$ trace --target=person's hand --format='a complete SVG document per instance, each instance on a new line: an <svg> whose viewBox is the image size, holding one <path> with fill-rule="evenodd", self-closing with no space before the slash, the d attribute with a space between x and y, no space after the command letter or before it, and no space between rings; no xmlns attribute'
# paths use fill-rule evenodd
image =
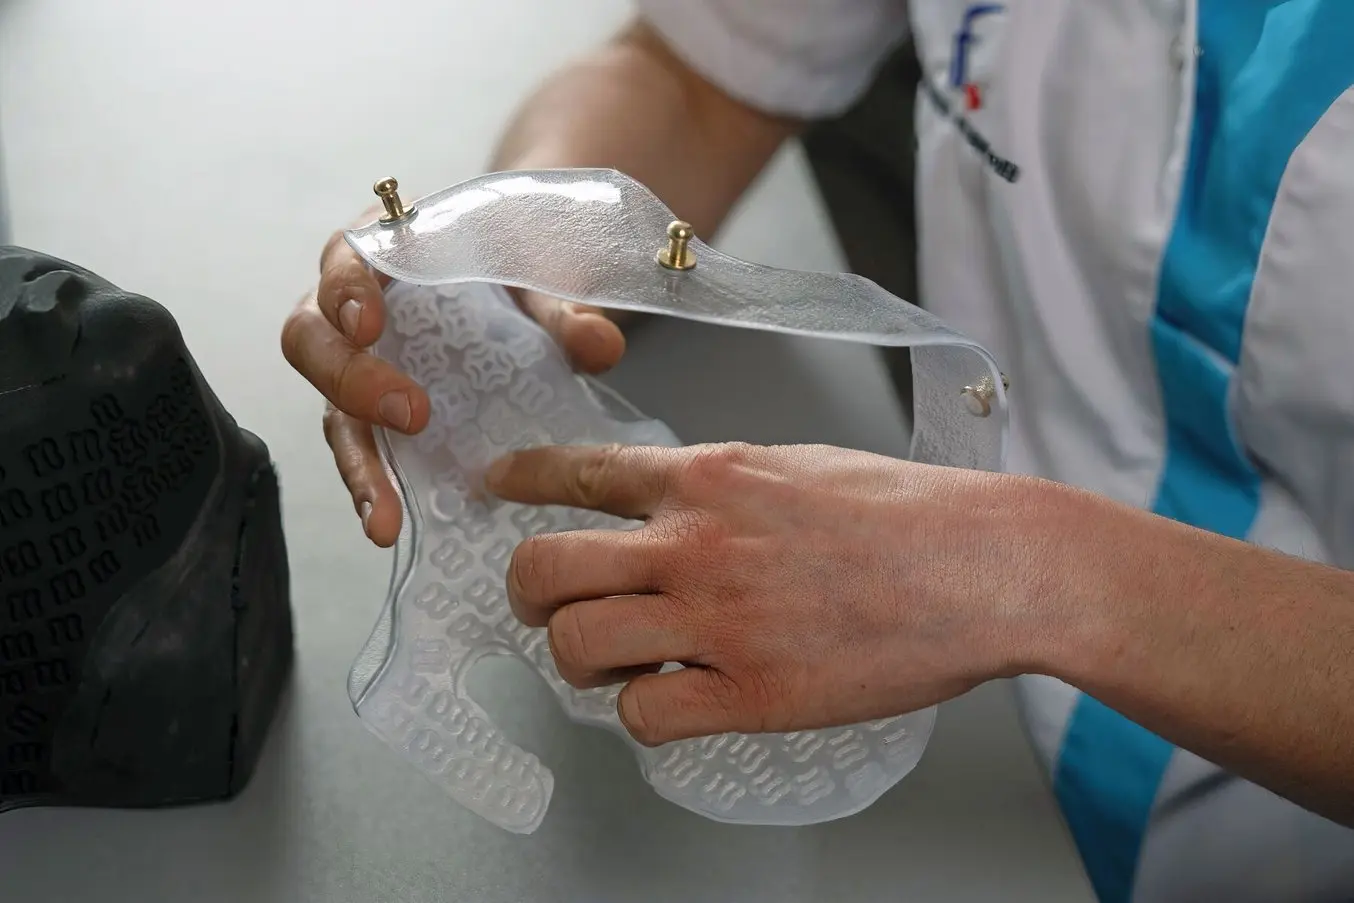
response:
<svg viewBox="0 0 1354 903"><path fill-rule="evenodd" d="M631 735L646 745L725 732L777 732L831 726L909 712L949 699L990 678L1018 672L1029 628L1033 561L1047 554L1027 542L1024 517L1038 488L1018 478L920 465L829 447L718 445L677 449L630 447L550 447L517 452L497 461L486 484L498 498L529 504L583 507L647 522L636 530L566 532L536 536L518 546L510 563L506 586L513 611L526 625L547 627L550 647L562 677L579 688L629 681L619 697L619 715ZM668 661L687 666L678 672L651 673Z"/></svg>
<svg viewBox="0 0 1354 903"><path fill-rule="evenodd" d="M319 286L300 301L283 326L281 340L284 356L327 400L323 421L324 435L368 537L381 547L393 544L400 530L401 506L380 462L372 431L372 423L413 435L427 426L431 407L426 392L405 374L367 351L380 336L387 321L382 289L388 280L372 271L348 245L340 230L329 239L321 256ZM614 366L625 350L622 332L598 311L531 293L519 295L519 305L545 328L578 368L594 374ZM370 222L378 213L373 210L358 222Z"/></svg>

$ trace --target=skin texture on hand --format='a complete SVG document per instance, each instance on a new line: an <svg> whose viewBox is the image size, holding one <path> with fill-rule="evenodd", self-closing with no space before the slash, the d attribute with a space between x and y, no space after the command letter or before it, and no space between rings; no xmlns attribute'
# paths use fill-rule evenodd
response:
<svg viewBox="0 0 1354 903"><path fill-rule="evenodd" d="M797 130L797 124L767 116L729 97L689 69L643 23L636 23L598 50L549 78L523 105L504 134L491 166L497 170L572 167L611 167L643 182L708 238L783 141ZM400 502L380 463L372 431L373 423L409 434L424 429L431 409L423 388L367 351L381 335L386 317L381 278L367 268L338 231L328 241L321 256L319 287L300 301L284 326L281 346L287 361L325 397L324 435L368 537L379 546L390 546L398 536L401 514ZM517 299L525 312L541 323L580 370L596 374L615 365L625 350L624 338L618 327L599 311L524 292ZM378 215L375 208L357 220L364 225Z"/></svg>
<svg viewBox="0 0 1354 903"><path fill-rule="evenodd" d="M637 740L649 744L728 731L763 732L852 723L930 706L1013 669L1020 606L992 592L983 570L1012 564L991 559L999 544L983 545L972 526L983 522L994 537L1014 524L1019 506L993 511L987 486L1006 482L1002 476L918 466L860 452L813 446L765 448L733 444L679 449L566 447L523 451L503 459L488 475L487 488L501 498L525 503L571 505L646 521L635 531L586 531L537 536L518 547L508 570L508 595L516 615L528 625L545 627L561 675L574 686L589 687L633 677L619 697L620 718ZM666 662L684 663L681 672L633 675Z"/></svg>
<svg viewBox="0 0 1354 903"><path fill-rule="evenodd" d="M528 625L545 626L562 677L580 687L628 681L618 700L622 721L639 741L650 744L712 733L802 730L900 714L949 699L988 679L1030 673L1053 675L1084 691L1171 742L1332 819L1354 825L1354 575L1197 530L1067 486L1030 478L932 467L834 448L721 445L679 449L554 447L510 454L489 471L488 488L499 497L530 504L564 504L646 521L635 531L585 531L536 537L518 546L508 570L508 592L516 615ZM687 665L679 672L648 674L664 661Z"/></svg>

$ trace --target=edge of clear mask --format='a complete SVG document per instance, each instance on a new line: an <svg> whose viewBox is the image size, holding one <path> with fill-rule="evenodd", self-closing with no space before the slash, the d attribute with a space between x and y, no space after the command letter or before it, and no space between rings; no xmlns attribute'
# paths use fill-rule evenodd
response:
<svg viewBox="0 0 1354 903"><path fill-rule="evenodd" d="M618 171L606 169L543 169L489 173L443 189L412 202L407 218L391 223L376 221L344 232L345 240L370 267L398 281L419 285L487 282L599 307L676 317L715 324L887 347L947 346L966 349L983 359L996 383L991 419L1002 423L1002 462L1005 450L1006 396L995 360L983 346L945 325L940 319L857 274L791 270L758 264L727 255L693 236L688 246L698 262L690 271L666 270L655 261L656 252L667 244L666 231L675 216L647 187ZM803 287L793 307L803 313L807 304L835 311L833 325L807 326L793 324L783 297L768 305L766 296L741 290L744 285L773 282L789 285L788 278ZM905 321L892 328L885 323L887 307ZM860 328L861 322L882 328Z"/></svg>
<svg viewBox="0 0 1354 903"><path fill-rule="evenodd" d="M984 469L1002 469L1007 435L1005 390L995 362L983 347L945 326L938 319L859 276L792 271L746 263L693 240L689 246L699 262L693 271L675 272L659 267L654 252L665 243L671 212L639 183L611 170L541 170L488 174L417 200L411 218L392 224L375 223L344 233L349 243L371 267L401 281L425 285L483 282L537 291L577 303L677 317L722 325L896 347L938 347L969 352L975 371L992 380L991 413L982 426L997 433ZM386 605L349 676L349 694L355 708L390 659L397 615L394 604L412 573L420 538L414 524L420 515L383 431L377 430L383 461L401 496L404 516ZM809 326L790 323L770 297L741 289L767 280L786 286L786 278L801 289L797 311L810 310ZM647 418L599 382L586 380L597 396L620 420ZM898 315L900 330L886 331L889 312ZM873 797L836 817L845 817L872 804ZM850 298L846 311L833 298ZM861 321L885 328L859 329ZM683 291L697 281L701 292Z"/></svg>

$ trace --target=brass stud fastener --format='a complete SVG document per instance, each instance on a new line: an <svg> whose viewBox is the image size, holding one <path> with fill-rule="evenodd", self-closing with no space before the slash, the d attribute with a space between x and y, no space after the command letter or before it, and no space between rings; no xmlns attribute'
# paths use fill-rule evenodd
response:
<svg viewBox="0 0 1354 903"><path fill-rule="evenodd" d="M405 219L413 213L416 208L410 207L405 207L398 193L398 181L393 178L385 178L376 182L373 187L373 191L380 198L386 213L378 220L383 224L390 224Z"/></svg>
<svg viewBox="0 0 1354 903"><path fill-rule="evenodd" d="M990 376L985 376L972 386L965 386L961 393L965 405L969 412L975 416L986 417L991 414L991 401L995 394L995 384ZM1006 375L1002 373L1001 378L1004 389L1009 389L1010 383Z"/></svg>
<svg viewBox="0 0 1354 903"><path fill-rule="evenodd" d="M656 259L659 264L668 269L683 271L693 269L696 264L696 259L689 249L689 242L694 236L694 232L690 224L680 221L673 221L667 229L668 245L657 252Z"/></svg>

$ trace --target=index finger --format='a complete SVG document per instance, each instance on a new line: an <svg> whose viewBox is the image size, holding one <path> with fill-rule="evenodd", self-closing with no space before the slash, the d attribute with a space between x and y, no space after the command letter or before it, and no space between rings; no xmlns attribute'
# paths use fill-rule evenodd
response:
<svg viewBox="0 0 1354 903"><path fill-rule="evenodd" d="M666 496L677 466L674 450L658 447L608 445L604 446L555 446L517 451L498 460L486 474L486 488L501 499L531 505L558 505L595 510L625 518L646 519L654 513Z"/></svg>

